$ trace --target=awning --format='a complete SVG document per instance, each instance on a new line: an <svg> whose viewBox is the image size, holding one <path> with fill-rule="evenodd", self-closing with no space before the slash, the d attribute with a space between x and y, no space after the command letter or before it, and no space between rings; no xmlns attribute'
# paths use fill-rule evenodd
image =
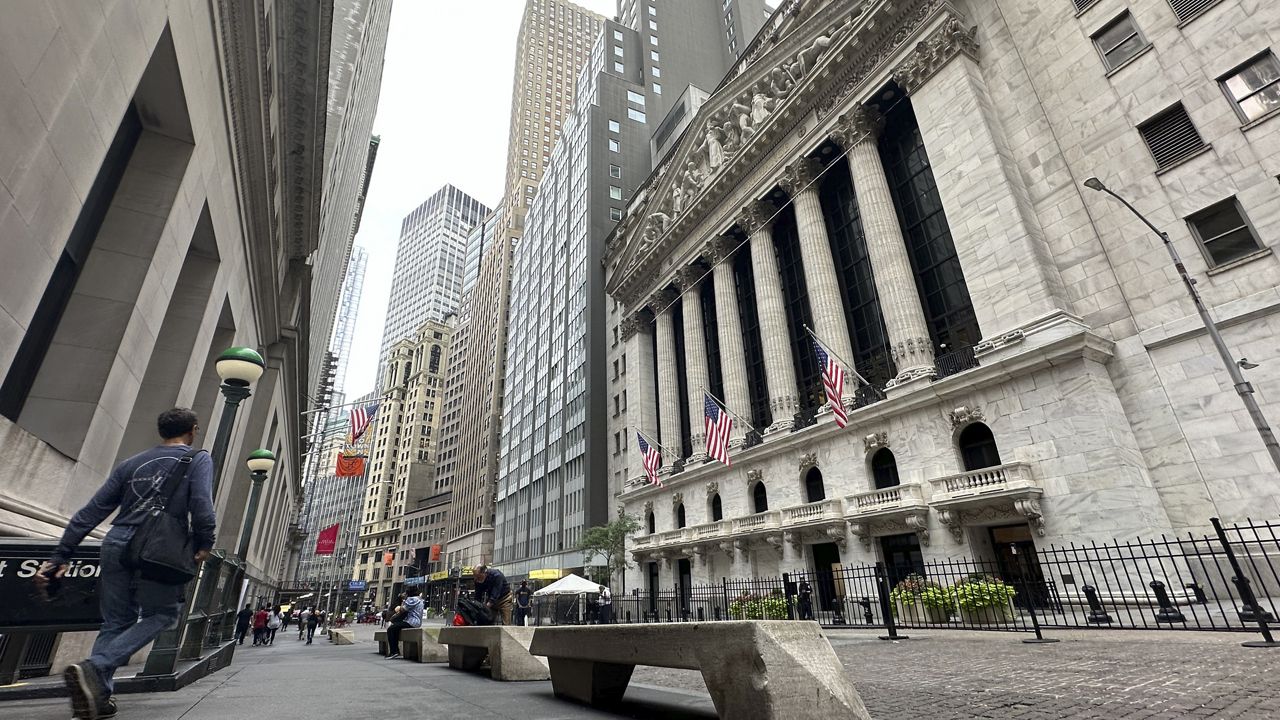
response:
<svg viewBox="0 0 1280 720"><path fill-rule="evenodd" d="M538 569L530 572L528 576L530 580L555 580L560 578L563 571L559 569Z"/></svg>

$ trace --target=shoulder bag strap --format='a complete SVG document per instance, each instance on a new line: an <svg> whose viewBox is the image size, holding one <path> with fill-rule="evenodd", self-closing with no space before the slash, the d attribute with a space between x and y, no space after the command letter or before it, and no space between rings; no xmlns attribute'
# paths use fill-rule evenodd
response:
<svg viewBox="0 0 1280 720"><path fill-rule="evenodd" d="M177 464L168 472L165 482L153 498L161 501L159 508L163 509L167 507L179 485L185 478L195 456L204 451L193 447L179 459Z"/></svg>

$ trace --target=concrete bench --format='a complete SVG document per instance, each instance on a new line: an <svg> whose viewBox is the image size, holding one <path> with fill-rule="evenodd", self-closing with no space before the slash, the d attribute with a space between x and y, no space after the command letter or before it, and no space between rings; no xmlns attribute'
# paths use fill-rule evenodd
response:
<svg viewBox="0 0 1280 720"><path fill-rule="evenodd" d="M330 631L329 639L332 644L339 645L351 645L355 643L354 632L350 630L340 630L334 629Z"/></svg>
<svg viewBox="0 0 1280 720"><path fill-rule="evenodd" d="M447 649L437 640L440 628L406 628L400 632L401 653L405 659L412 660L421 663L447 662L448 657ZM389 654L389 646L386 630L375 631L374 638L378 645L378 654L385 656Z"/></svg>
<svg viewBox="0 0 1280 720"><path fill-rule="evenodd" d="M386 657L389 653L389 647L387 639L387 632L384 630L380 630L374 632L374 640L378 645L378 654Z"/></svg>
<svg viewBox="0 0 1280 720"><path fill-rule="evenodd" d="M624 695L635 665L700 670L720 718L785 718L795 720L846 718L869 720L869 716L832 647L815 622L776 621L717 622L557 627L538 627L529 652L548 659L554 694L596 706L618 703Z"/></svg>
<svg viewBox="0 0 1280 720"><path fill-rule="evenodd" d="M508 626L488 626L456 627L451 626L440 629L438 642L448 646L448 662L452 668L472 671L479 670L485 660L489 661L492 679L504 681L521 681L546 680L550 677L547 661L529 654L529 646L534 637L535 628Z"/></svg>

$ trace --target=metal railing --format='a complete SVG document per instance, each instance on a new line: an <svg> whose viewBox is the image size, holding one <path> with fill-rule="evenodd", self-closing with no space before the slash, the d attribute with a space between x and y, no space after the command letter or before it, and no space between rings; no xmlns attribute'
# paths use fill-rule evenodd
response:
<svg viewBox="0 0 1280 720"><path fill-rule="evenodd" d="M179 660L196 659L230 641L233 637L236 605L244 574L243 562L238 557L223 550L215 550L201 565L198 576L188 584L184 594L188 601L184 605L176 626L161 633L155 640L140 676L172 675L176 670Z"/></svg>
<svg viewBox="0 0 1280 720"><path fill-rule="evenodd" d="M950 352L935 356L935 364L936 372L935 381L942 379L979 366L979 363L972 345L961 345Z"/></svg>

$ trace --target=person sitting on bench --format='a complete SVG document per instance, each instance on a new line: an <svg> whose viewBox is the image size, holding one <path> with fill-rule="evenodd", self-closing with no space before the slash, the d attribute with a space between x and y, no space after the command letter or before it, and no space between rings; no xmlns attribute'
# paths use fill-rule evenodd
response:
<svg viewBox="0 0 1280 720"><path fill-rule="evenodd" d="M399 651L399 638L403 629L421 627L423 615L424 604L418 587L410 587L402 604L396 611L396 618L387 627L388 659L393 659L402 657Z"/></svg>

